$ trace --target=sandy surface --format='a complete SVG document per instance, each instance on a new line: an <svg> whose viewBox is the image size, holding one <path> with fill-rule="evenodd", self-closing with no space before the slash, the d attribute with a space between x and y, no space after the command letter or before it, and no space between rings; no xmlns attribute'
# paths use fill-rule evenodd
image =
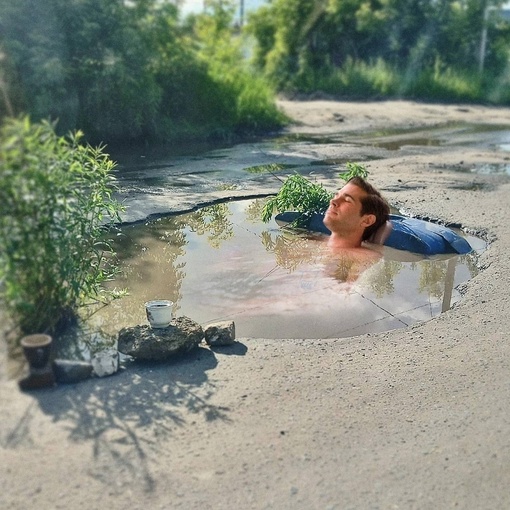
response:
<svg viewBox="0 0 510 510"><path fill-rule="evenodd" d="M382 334L327 341L240 339L236 347L213 351L205 347L176 364L131 367L115 376L28 394L19 393L15 380L0 382L0 509L108 508L113 509L426 509L502 509L510 507L510 359L508 299L510 260L510 187L508 175L474 173L469 170L488 164L510 164L510 154L502 142L492 143L489 135L477 146L462 144L462 133L446 145L396 151L384 159L369 162L372 181L383 190L389 201L414 213L456 223L485 236L492 242L479 261L483 270L463 288L464 297L456 307L431 321ZM510 125L510 109L463 106L425 105L402 101L365 103L281 101L282 108L300 123L289 130L304 133L365 133L367 129L416 128L463 123Z"/></svg>

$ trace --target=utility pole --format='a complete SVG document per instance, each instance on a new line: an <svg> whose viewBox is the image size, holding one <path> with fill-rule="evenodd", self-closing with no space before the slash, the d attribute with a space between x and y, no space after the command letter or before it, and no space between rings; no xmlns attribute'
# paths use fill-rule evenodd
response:
<svg viewBox="0 0 510 510"><path fill-rule="evenodd" d="M240 26L242 27L244 23L244 0L240 0Z"/></svg>

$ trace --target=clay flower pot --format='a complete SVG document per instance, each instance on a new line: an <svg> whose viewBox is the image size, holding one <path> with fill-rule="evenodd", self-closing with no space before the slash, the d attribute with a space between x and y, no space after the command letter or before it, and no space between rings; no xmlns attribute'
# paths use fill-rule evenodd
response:
<svg viewBox="0 0 510 510"><path fill-rule="evenodd" d="M31 369L43 369L49 362L50 357L52 340L51 336L44 334L33 334L23 337L21 340L21 345L23 348L24 354L29 364Z"/></svg>
<svg viewBox="0 0 510 510"><path fill-rule="evenodd" d="M29 364L29 375L25 378L19 381L19 385L22 390L42 388L55 385L55 377L50 362L52 338L48 335L44 334L33 334L25 336L21 340L21 344L25 356Z"/></svg>

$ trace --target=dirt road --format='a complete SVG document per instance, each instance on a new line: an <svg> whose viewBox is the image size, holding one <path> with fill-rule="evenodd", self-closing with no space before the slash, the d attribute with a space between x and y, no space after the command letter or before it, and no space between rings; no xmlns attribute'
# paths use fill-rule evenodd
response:
<svg viewBox="0 0 510 510"><path fill-rule="evenodd" d="M113 377L26 394L19 392L15 381L0 382L1 421L0 428L0 508L5 509L175 509L429 509L448 508L497 510L510 507L510 317L508 310L510 259L510 186L508 174L478 172L489 165L503 169L510 161L504 140L493 140L490 126L505 125L510 131L510 109L447 105L427 105L401 101L369 103L281 101L282 108L300 123L288 130L305 133L348 133L365 137L368 130L386 130L388 142L401 140L401 149L368 164L372 182L383 190L390 202L416 214L461 224L491 241L480 261L483 270L463 288L464 297L455 308L428 322L382 334L327 341L239 339L237 346L214 351L204 348L177 364L132 367ZM458 137L441 144L406 151L400 128L413 128L415 144L421 130L435 126L488 125L473 135L459 130ZM482 141L475 148L465 140L474 135Z"/></svg>

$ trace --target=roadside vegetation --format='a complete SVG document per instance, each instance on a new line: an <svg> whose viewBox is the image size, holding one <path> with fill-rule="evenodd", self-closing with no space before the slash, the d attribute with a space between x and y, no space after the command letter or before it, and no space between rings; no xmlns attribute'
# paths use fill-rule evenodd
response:
<svg viewBox="0 0 510 510"><path fill-rule="evenodd" d="M510 24L501 14L502 0L445 0L441 1L405 0L368 1L364 0L335 0L310 2L306 0L274 0L252 14L247 30L256 38L255 63L278 90L290 93L313 93L320 92L352 99L383 98L409 98L434 101L484 102L498 104L510 104Z"/></svg>
<svg viewBox="0 0 510 510"><path fill-rule="evenodd" d="M184 139L225 138L271 130L282 125L285 119L275 106L274 90L260 73L256 73L243 56L243 39L233 33L234 3L215 1L205 13L181 20L175 2L154 0L47 0L43 2L0 0L0 21L2 25L0 71L0 115L15 116L26 112L34 122L43 119L58 120L57 129L60 135L80 128L89 142L111 144L176 142Z"/></svg>
<svg viewBox="0 0 510 510"><path fill-rule="evenodd" d="M510 105L510 25L499 13L504 0L273 0L250 14L246 26L239 27L235 17L239 0L205 0L203 12L182 18L178 0L48 0L44 2L0 0L1 37L0 42L0 116L28 114L34 122L45 118L55 122L60 135L80 128L89 142L109 144L174 142L186 139L223 138L270 131L286 123L275 104L275 94L310 94L323 93L348 99L403 98L438 101L484 102Z"/></svg>
<svg viewBox="0 0 510 510"><path fill-rule="evenodd" d="M66 138L57 136L52 125L45 121L34 125L25 117L6 121L1 128L0 169L0 299L14 326L22 333L52 333L75 321L80 306L99 301L105 302L119 294L106 291L101 286L117 273L111 248L107 240L108 227L119 220L120 204L112 197L114 164L100 147L96 148L80 143L81 133Z"/></svg>

